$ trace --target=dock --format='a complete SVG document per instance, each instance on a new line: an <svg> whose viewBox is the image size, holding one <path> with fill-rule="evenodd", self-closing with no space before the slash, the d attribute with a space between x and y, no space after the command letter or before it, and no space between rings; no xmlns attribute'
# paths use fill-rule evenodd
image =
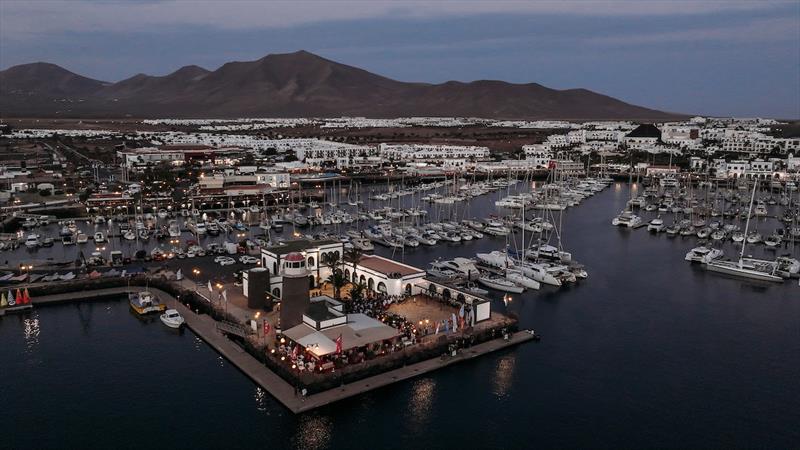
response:
<svg viewBox="0 0 800 450"><path fill-rule="evenodd" d="M298 394L295 387L272 371L235 343L218 331L217 322L209 316L196 314L168 293L152 287L148 289L158 296L169 308L178 310L183 317L188 328L255 383L262 388L295 414L306 412L342 400L462 362L533 340L534 336L525 331L520 331L510 335L508 339L496 339L462 349L454 356L432 358L369 377L322 392L305 396ZM141 287L119 287L95 290L75 292L32 298L33 305L42 305L83 301L102 300L141 290Z"/></svg>

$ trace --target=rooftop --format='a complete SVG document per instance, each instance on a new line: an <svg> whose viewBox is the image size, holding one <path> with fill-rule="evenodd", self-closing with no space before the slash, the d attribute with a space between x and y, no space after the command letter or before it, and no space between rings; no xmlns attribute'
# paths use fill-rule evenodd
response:
<svg viewBox="0 0 800 450"><path fill-rule="evenodd" d="M359 266L375 271L388 276L391 278L397 278L420 273L424 274L426 271L379 256L374 256L364 255L359 262ZM398 276L391 276L393 275L400 275Z"/></svg>
<svg viewBox="0 0 800 450"><path fill-rule="evenodd" d="M341 242L332 239L318 240L299 239L293 240L285 241L277 245L266 247L262 249L277 255L283 255L295 252L301 252L310 248L340 243Z"/></svg>

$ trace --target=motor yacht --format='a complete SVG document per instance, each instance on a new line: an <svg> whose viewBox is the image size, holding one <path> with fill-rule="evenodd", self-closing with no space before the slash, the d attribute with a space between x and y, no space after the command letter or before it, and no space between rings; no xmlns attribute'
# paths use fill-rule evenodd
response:
<svg viewBox="0 0 800 450"><path fill-rule="evenodd" d="M160 315L160 319L162 323L171 328L178 329L185 324L185 319L181 316L177 310L173 309L167 309L164 314Z"/></svg>
<svg viewBox="0 0 800 450"><path fill-rule="evenodd" d="M501 277L496 276L482 275L476 280L482 285L495 290L512 293L523 293L524 288L511 281Z"/></svg>
<svg viewBox="0 0 800 450"><path fill-rule="evenodd" d="M642 222L642 218L629 210L625 210L612 220L612 225L625 227L632 228L639 226Z"/></svg>
<svg viewBox="0 0 800 450"><path fill-rule="evenodd" d="M712 261L723 257L724 253L721 249L711 248L704 246L699 246L690 250L685 256L686 261L701 263L706 264Z"/></svg>
<svg viewBox="0 0 800 450"><path fill-rule="evenodd" d="M653 232L657 233L662 231L665 229L664 220L659 217L653 219L648 223L648 227L647 228L648 232Z"/></svg>

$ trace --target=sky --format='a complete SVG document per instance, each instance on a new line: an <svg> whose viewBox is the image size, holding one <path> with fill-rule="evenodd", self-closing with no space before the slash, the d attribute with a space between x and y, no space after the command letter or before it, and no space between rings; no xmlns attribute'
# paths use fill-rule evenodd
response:
<svg viewBox="0 0 800 450"><path fill-rule="evenodd" d="M42 0L0 0L0 69L45 60L85 76L113 82L141 73L163 76L185 65L196 64L212 70L229 61L255 60L269 54L304 50L398 80L440 83L449 80L495 79L518 83L536 82L555 89L585 88L640 105L668 111L703 115L800 118L800 0L715 1L603 0L546 1L324 1Z"/></svg>

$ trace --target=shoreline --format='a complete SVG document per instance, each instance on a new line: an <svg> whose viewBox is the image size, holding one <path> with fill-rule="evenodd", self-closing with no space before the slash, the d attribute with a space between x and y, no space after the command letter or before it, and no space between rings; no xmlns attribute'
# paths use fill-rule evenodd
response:
<svg viewBox="0 0 800 450"><path fill-rule="evenodd" d="M456 356L439 357L427 359L374 375L333 388L305 396L298 395L295 387L249 353L241 346L221 333L217 331L217 321L205 314L197 314L170 294L156 287L148 287L159 296L169 308L176 309L184 317L186 325L190 330L256 384L268 392L285 407L295 414L306 412L330 404L446 367L533 340L534 336L524 331L511 332L508 339L497 338L459 350ZM74 302L105 300L141 290L140 286L126 286L82 291L72 291L32 298L32 305L43 306Z"/></svg>

